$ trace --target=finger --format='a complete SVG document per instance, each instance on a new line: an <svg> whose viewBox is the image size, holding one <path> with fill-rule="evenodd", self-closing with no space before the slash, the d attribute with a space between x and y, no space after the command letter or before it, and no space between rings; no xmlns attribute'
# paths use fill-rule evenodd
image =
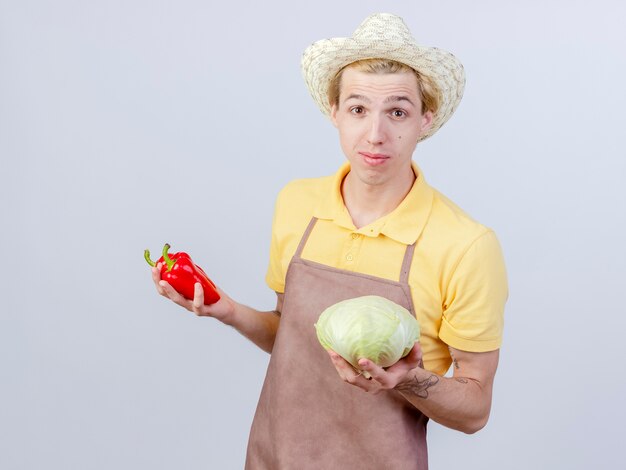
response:
<svg viewBox="0 0 626 470"><path fill-rule="evenodd" d="M414 368L420 366L422 359L422 352L421 345L417 341L413 347L410 351L408 355L404 358L404 362L411 368Z"/></svg>
<svg viewBox="0 0 626 470"><path fill-rule="evenodd" d="M331 350L327 350L327 352L333 363L338 370L343 369L343 366L342 361L345 361L338 354Z"/></svg>
<svg viewBox="0 0 626 470"><path fill-rule="evenodd" d="M194 284L194 289L193 310L196 314L200 314L200 310L204 303L204 293L201 285L199 282Z"/></svg>
<svg viewBox="0 0 626 470"><path fill-rule="evenodd" d="M166 281L160 280L159 284L164 291L166 297L167 297L171 300L177 304L182 306L190 310L189 302L181 295Z"/></svg>
<svg viewBox="0 0 626 470"><path fill-rule="evenodd" d="M355 375L354 368L342 357L338 354L331 350L328 350L328 353L332 361L332 362L340 376L344 380L346 380L350 377Z"/></svg>
<svg viewBox="0 0 626 470"><path fill-rule="evenodd" d="M421 344L415 343L408 355L401 359L391 366L385 369L385 384L391 387L394 387L399 379L411 370L419 367L423 368Z"/></svg>
<svg viewBox="0 0 626 470"><path fill-rule="evenodd" d="M410 352L408 356L411 363L416 365L413 367L419 367L424 368L423 361L423 351L420 343L416 342L414 346Z"/></svg>
<svg viewBox="0 0 626 470"><path fill-rule="evenodd" d="M382 385L385 385L387 381L386 372L383 368L379 366L372 361L365 358L361 358L358 362L359 367L370 376L370 378L374 380Z"/></svg>
<svg viewBox="0 0 626 470"><path fill-rule="evenodd" d="M151 270L152 279L156 287L157 291L160 295L165 295L165 291L163 289L160 285L161 278L160 273L161 265L159 262L156 267L152 267Z"/></svg>
<svg viewBox="0 0 626 470"><path fill-rule="evenodd" d="M370 386L371 382L364 377L362 371L356 371L354 367L351 364L338 354L333 351L329 350L329 354L332 360L334 365L342 380L352 385L354 385L366 391L370 391Z"/></svg>

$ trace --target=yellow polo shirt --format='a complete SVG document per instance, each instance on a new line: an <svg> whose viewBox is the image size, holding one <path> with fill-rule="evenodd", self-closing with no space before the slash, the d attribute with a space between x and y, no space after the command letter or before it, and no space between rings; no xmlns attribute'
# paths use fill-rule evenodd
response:
<svg viewBox="0 0 626 470"><path fill-rule="evenodd" d="M289 263L312 216L319 218L304 248L302 257L332 267L398 281L406 246L417 242L409 276L409 280L416 316L421 328L420 342L423 350L425 368L442 375L447 371L451 363L448 345L460 350L482 352L499 349L502 339L504 306L508 295L507 277L501 249L494 232L473 220L451 201L427 184L420 169L414 163L413 168L417 178L410 192L394 211L366 226L356 229L342 200L341 183L351 168L347 162L332 176L292 181L280 191L275 208L269 266L266 277L267 286L279 293L284 292L286 274Z"/></svg>

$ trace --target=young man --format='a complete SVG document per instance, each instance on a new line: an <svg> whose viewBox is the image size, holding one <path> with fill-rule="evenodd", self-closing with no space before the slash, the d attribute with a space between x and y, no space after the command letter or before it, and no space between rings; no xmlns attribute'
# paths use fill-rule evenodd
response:
<svg viewBox="0 0 626 470"><path fill-rule="evenodd" d="M460 102L464 84L463 67L450 53L417 45L400 18L385 13L368 17L350 38L319 41L308 48L303 57L303 73L314 100L338 129L341 147L348 160L334 176L292 182L280 192L274 217L270 262L266 282L279 295L275 312L260 312L236 302L223 293L220 302L204 307L202 291L198 284L193 302L182 298L152 270L158 292L197 314L211 316L233 327L272 355L250 435L246 469L427 469L426 425L429 418L449 427L471 433L483 428L489 416L493 380L497 367L507 289L506 274L499 245L492 231L474 221L429 185L411 157L418 142L434 134L451 115ZM415 315L421 326L421 338L408 356L385 370L365 359L358 364L372 376L368 380L334 352L326 352L318 343L313 325L325 308L341 300L370 294L381 295L405 307ZM453 377L443 377L452 363Z"/></svg>

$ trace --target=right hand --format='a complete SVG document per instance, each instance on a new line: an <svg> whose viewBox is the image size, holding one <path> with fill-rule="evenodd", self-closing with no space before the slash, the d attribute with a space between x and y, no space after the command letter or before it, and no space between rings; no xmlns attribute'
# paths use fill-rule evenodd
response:
<svg viewBox="0 0 626 470"><path fill-rule="evenodd" d="M198 316L205 316L212 317L229 325L234 314L235 308L235 302L229 297L217 286L217 290L220 296L220 300L214 304L208 305L204 305L204 293L200 283L196 283L194 287L194 300L188 300L181 295L166 281L162 280L160 275L161 269L161 262L157 266L152 268L152 279L159 294L167 298Z"/></svg>

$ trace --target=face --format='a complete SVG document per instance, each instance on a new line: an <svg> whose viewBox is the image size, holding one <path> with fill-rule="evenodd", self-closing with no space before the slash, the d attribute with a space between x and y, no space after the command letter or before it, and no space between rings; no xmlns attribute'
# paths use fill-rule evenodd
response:
<svg viewBox="0 0 626 470"><path fill-rule="evenodd" d="M422 113L416 75L410 72L387 74L365 73L349 67L343 72L338 106L334 104L331 110L331 119L338 130L342 149L351 164L351 171L360 183L373 186L392 185L413 177L411 166L411 159L419 137L428 130L432 122L432 112Z"/></svg>

